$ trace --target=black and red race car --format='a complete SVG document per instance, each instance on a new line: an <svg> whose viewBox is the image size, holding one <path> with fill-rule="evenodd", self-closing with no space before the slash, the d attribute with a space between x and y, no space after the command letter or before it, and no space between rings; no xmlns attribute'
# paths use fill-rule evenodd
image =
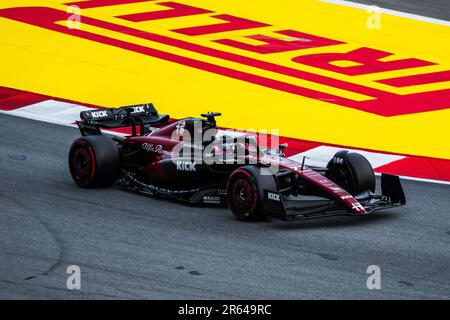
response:
<svg viewBox="0 0 450 320"><path fill-rule="evenodd" d="M259 220L271 216L284 220L299 220L344 214L348 215L363 216L378 210L404 205L405 198L399 178L393 175L381 174L381 194L375 194L376 180L371 164L362 155L343 150L336 153L325 168L311 167L286 157L283 152L287 145L281 145L274 148L262 148L255 137L247 134L230 136L217 128L216 119L219 113L202 114L202 118L187 118L171 122L168 115L160 115L151 103L126 107L83 111L80 115L81 121L77 121L82 136L73 142L68 159L70 171L74 181L82 188L106 187L116 183L128 190L205 205L228 205L234 215L241 220ZM110 129L131 126L131 135L102 134L101 129Z"/></svg>

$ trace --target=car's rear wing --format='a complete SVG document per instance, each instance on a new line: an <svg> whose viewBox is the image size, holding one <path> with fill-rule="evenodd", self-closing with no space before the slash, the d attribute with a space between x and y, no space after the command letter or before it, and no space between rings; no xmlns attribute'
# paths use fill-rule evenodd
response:
<svg viewBox="0 0 450 320"><path fill-rule="evenodd" d="M148 132L149 126L167 122L169 118L169 115L159 115L152 103L146 104L134 105L117 108L93 109L93 110L82 111L80 114L81 121L77 121L77 124L83 136L101 134L100 128L108 129L132 126L132 135L136 135L136 126L140 125L140 135L143 135Z"/></svg>

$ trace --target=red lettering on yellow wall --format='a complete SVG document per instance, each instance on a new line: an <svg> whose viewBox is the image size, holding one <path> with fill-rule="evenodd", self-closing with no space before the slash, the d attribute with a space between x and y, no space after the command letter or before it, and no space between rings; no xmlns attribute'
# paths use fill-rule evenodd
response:
<svg viewBox="0 0 450 320"><path fill-rule="evenodd" d="M247 36L245 37L263 42L266 44L252 45L230 39L224 39L214 40L216 42L229 46L257 53L264 54L277 53L298 50L319 47L341 44L343 44L343 42L326 38L320 37L305 33L293 30L283 30L274 32L288 37L288 39L282 39L258 34L258 35Z"/></svg>
<svg viewBox="0 0 450 320"><path fill-rule="evenodd" d="M269 26L268 24L237 17L230 15L224 14L212 16L214 18L226 21L228 22L223 23L208 25L191 27L171 30L178 33L191 36L196 36L200 35L211 34L229 31L234 31L239 30L250 29Z"/></svg>
<svg viewBox="0 0 450 320"><path fill-rule="evenodd" d="M423 74L413 75L401 77L387 79L379 80L377 82L385 84L396 87L406 87L415 85L419 85L435 83L447 81L450 81L450 71L446 70L447 71L443 71Z"/></svg>
<svg viewBox="0 0 450 320"><path fill-rule="evenodd" d="M186 41L85 16L83 18L83 24L94 26L103 29L121 33L148 40L148 44L155 42L197 53L210 56L263 70L286 75L328 86L367 95L371 97L364 101L357 101L328 93L261 76L255 73L250 73L208 62L199 60L165 51L99 34L81 29L71 29L57 23L66 19L68 15L65 11L44 7L19 7L13 8L0 9L0 17L22 22L38 27L131 51L182 65L276 90L367 112L383 116L391 116L445 109L450 108L450 89L445 89L402 95L390 92L297 69L282 65L208 47ZM424 61L428 65L433 63ZM369 61L366 67L371 65ZM329 55L337 56L333 53ZM369 49L375 51L379 50Z"/></svg>
<svg viewBox="0 0 450 320"><path fill-rule="evenodd" d="M135 22L139 22L153 20L172 18L185 16L189 16L208 13L211 13L212 11L191 6L174 2L161 2L157 4L160 5L171 8L171 9L155 11L146 12L124 15L116 16L119 18Z"/></svg>
<svg viewBox="0 0 450 320"><path fill-rule="evenodd" d="M345 53L324 53L299 56L292 59L295 62L323 69L351 76L368 74L373 73L396 70L434 65L434 63L414 58L389 61L380 61L380 59L393 55L392 53L364 47ZM341 66L333 65L332 62L336 62L339 61L348 61L357 63L359 65L351 66Z"/></svg>
<svg viewBox="0 0 450 320"><path fill-rule="evenodd" d="M83 9L102 7L109 6L126 4L150 1L155 1L153 0L85 0L83 1L78 1L67 3L64 4L69 5L75 5Z"/></svg>

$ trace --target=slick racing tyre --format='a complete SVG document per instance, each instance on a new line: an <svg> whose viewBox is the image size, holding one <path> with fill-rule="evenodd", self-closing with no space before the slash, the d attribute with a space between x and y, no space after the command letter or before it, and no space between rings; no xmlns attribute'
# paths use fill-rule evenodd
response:
<svg viewBox="0 0 450 320"><path fill-rule="evenodd" d="M92 135L79 138L73 142L70 150L68 159L70 172L75 183L79 186L85 188L105 187L114 183L118 176L120 171L120 159L118 147L113 140L102 135Z"/></svg>
<svg viewBox="0 0 450 320"><path fill-rule="evenodd" d="M354 153L343 150L336 153L328 163L326 176L351 194L356 195L369 191L374 192L376 183L374 172L370 163L365 157L357 153Z"/></svg>
<svg viewBox="0 0 450 320"><path fill-rule="evenodd" d="M240 220L247 221L256 221L265 219L266 217L263 211L263 200L260 192L259 185L261 177L259 173L259 168L250 166L246 166L235 170L231 175L228 181L226 192L228 205L234 216Z"/></svg>

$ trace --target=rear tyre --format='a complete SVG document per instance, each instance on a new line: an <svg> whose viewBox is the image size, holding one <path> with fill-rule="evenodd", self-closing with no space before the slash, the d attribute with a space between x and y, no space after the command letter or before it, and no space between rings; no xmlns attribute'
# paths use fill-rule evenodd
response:
<svg viewBox="0 0 450 320"><path fill-rule="evenodd" d="M256 221L265 219L266 217L263 211L263 200L260 195L258 182L259 176L251 170L247 170L243 167L235 170L231 175L228 181L226 193L227 193L227 203L234 216L240 220L245 221Z"/></svg>
<svg viewBox="0 0 450 320"><path fill-rule="evenodd" d="M114 183L120 172L120 158L118 148L114 141L102 135L93 135L79 138L74 141L70 149L68 160L70 172L75 183L82 188L106 187Z"/></svg>
<svg viewBox="0 0 450 320"><path fill-rule="evenodd" d="M357 153L353 153L346 151L338 151L328 163L327 168L328 169L326 177L333 181L342 187L352 195L356 195L365 192L370 191L374 192L376 183L373 169L368 160L363 156Z"/></svg>

